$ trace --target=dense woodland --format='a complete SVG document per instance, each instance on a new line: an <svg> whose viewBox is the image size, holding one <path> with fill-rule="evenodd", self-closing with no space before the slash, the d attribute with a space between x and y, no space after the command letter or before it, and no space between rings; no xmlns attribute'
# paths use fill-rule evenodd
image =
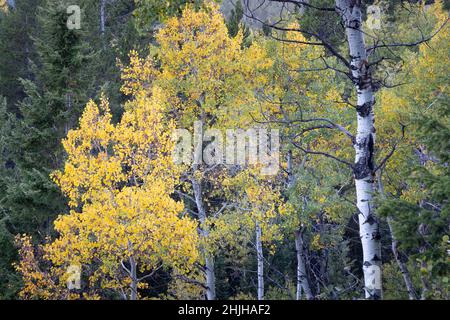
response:
<svg viewBox="0 0 450 320"><path fill-rule="evenodd" d="M0 0L0 299L308 299L449 299L450 130L448 1L274 0L210 1L190 0ZM181 127L193 132L195 122L223 133L227 129L277 129L279 133L279 166L274 174L263 175L259 164L190 164L174 162L174 130ZM68 6L80 7L80 28L69 27L75 16ZM72 283L73 270L80 270L80 282ZM260 15L266 8L275 8L271 15Z"/></svg>

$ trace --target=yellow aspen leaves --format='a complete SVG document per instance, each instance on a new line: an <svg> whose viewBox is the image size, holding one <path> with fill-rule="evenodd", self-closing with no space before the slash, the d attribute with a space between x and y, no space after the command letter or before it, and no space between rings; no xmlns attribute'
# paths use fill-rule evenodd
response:
<svg viewBox="0 0 450 320"><path fill-rule="evenodd" d="M87 275L86 286L107 288L120 292L127 292L132 280L130 261L135 261L139 278L162 266L173 268L179 273L188 272L197 258L197 241L196 222L187 218L179 218L184 207L182 202L176 201L170 196L178 179L177 169L172 162L172 142L170 132L173 126L170 122L165 121L162 113L167 104L161 89L154 87L150 96L137 92L135 98L127 104L125 113L117 126L112 123L107 99L103 97L99 106L90 100L80 120L80 127L69 132L63 144L68 155L64 170L55 172L53 178L68 198L71 209L70 214L59 216L53 225L59 235L54 241L44 246L46 259L52 262L54 267L63 270L70 264L79 264ZM44 277L45 273L34 273L27 271L28 276L23 292L24 296L37 294L42 295L33 285L32 276L41 282L44 288L53 285ZM27 266L23 260L18 270L24 273ZM27 267L37 269L38 263ZM60 277L59 282L64 283Z"/></svg>

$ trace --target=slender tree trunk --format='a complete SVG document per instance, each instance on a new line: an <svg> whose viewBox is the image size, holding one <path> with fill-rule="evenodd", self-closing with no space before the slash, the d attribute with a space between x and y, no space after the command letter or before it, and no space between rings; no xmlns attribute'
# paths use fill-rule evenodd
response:
<svg viewBox="0 0 450 320"><path fill-rule="evenodd" d="M397 241L393 232L392 224L392 220L389 216L387 219L388 226L390 231L392 241L391 248L392 251L400 270L402 274L403 279L407 289L410 301L411 300L417 300L418 298L416 291L412 282L412 280L408 269L407 268L406 264L401 260L401 255L398 249L398 241Z"/></svg>
<svg viewBox="0 0 450 320"><path fill-rule="evenodd" d="M130 296L130 300L136 300L137 298L137 266L136 262L133 257L130 257L129 261L130 263L130 272L131 282L130 287L131 291Z"/></svg>
<svg viewBox="0 0 450 320"><path fill-rule="evenodd" d="M214 259L210 256L206 256L205 258L206 278L206 284L208 288L207 291L207 299L210 300L216 300L215 283L214 263Z"/></svg>
<svg viewBox="0 0 450 320"><path fill-rule="evenodd" d="M106 4L106 0L100 0L100 31L102 35L105 33L105 14Z"/></svg>
<svg viewBox="0 0 450 320"><path fill-rule="evenodd" d="M375 101L372 89L372 80L367 60L367 55L362 27L361 0L336 0L336 9L341 16L345 27L349 50L352 75L357 95L357 132L354 147L355 151L354 176L355 180L360 234L363 252L363 264L365 295L368 299L382 299L381 274L381 247L378 221L373 212L374 172L374 153L375 135L373 105Z"/></svg>
<svg viewBox="0 0 450 320"><path fill-rule="evenodd" d="M262 234L262 231L260 226L258 222L256 222L256 240L257 262L257 269L258 287L257 292L258 300L264 300L264 260L262 244L261 238Z"/></svg>
<svg viewBox="0 0 450 320"><path fill-rule="evenodd" d="M299 228L295 233L295 241L297 260L297 286L296 299L301 301L302 291L305 293L307 299L310 300L314 298L310 287L306 271L306 265L303 247L303 237L302 228Z"/></svg>
<svg viewBox="0 0 450 320"><path fill-rule="evenodd" d="M417 300L418 298L415 288L414 288L410 274L405 262L402 261L401 257L401 253L398 249L398 242L394 234L393 230L392 221L391 217L387 217L387 221L392 241L391 246L391 250L395 258L399 268L402 274L403 279L408 292L409 298L411 300ZM378 189L380 194L382 198L385 198L384 188L381 177L381 170L377 176L378 182Z"/></svg>
<svg viewBox="0 0 450 320"><path fill-rule="evenodd" d="M199 235L204 238L208 236L209 232L205 225L206 219L206 212L203 203L201 186L200 182L193 177L191 180L192 184L197 208L198 216L200 222L199 231ZM201 248L205 258L205 263L206 285L206 294L207 300L216 300L215 284L214 263L213 257L208 254L204 248Z"/></svg>
<svg viewBox="0 0 450 320"><path fill-rule="evenodd" d="M300 300L302 296L302 292L304 292L308 300L315 298L312 293L307 275L306 269L306 265L305 252L303 248L303 236L302 227L301 225L295 233L295 242L297 261L297 280L296 299ZM287 173L288 171L287 184L288 188L290 188L294 185L295 181L295 177L293 173L293 165L292 152L290 149L287 154ZM300 165L301 170L305 165L306 159L306 155L305 155Z"/></svg>

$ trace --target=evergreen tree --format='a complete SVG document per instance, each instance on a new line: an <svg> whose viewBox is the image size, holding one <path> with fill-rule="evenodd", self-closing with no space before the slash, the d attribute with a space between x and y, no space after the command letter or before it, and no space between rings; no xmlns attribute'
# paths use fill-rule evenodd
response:
<svg viewBox="0 0 450 320"><path fill-rule="evenodd" d="M241 28L242 28L244 36L244 38L246 38L250 35L250 31L249 27L245 25L242 21L244 14L244 10L241 1L237 1L234 9L231 10L231 13L226 24L228 29L229 34L231 37L235 37L238 33Z"/></svg>
<svg viewBox="0 0 450 320"><path fill-rule="evenodd" d="M10 114L3 107L1 116L5 124L2 128L9 127L8 131L3 129L2 142L2 174L0 180L2 192L0 202L2 215L1 230L1 246L11 248L11 240L14 235L21 233L33 234L40 241L52 233L52 222L57 213L65 212L65 200L49 177L50 172L60 167L64 159L64 155L60 141L70 128L76 125L84 103L87 99L85 92L89 85L89 80L87 48L82 44L80 30L68 29L66 25L67 17L66 9L69 4L56 0L48 0L38 11L37 35L33 40L38 58L32 63L33 79L20 79L26 97L18 105L18 116ZM1 262L5 267L3 272L6 279L0 282L12 290L19 284L8 282L8 272L12 271L13 256L2 255Z"/></svg>
<svg viewBox="0 0 450 320"><path fill-rule="evenodd" d="M0 10L0 92L7 100L8 110L17 112L16 103L25 97L24 90L20 83L19 78L29 78L32 72L31 68L30 61L35 58L35 52L33 42L29 35L34 34L36 25L36 11L38 6L43 0L24 0L15 2L14 8L8 7L7 12Z"/></svg>

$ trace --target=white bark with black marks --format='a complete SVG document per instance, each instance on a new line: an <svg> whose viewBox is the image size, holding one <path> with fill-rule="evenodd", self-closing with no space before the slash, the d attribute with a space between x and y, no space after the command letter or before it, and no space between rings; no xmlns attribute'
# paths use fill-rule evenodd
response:
<svg viewBox="0 0 450 320"><path fill-rule="evenodd" d="M374 115L373 108L375 101L372 89L372 79L368 64L368 60L362 27L361 0L336 0L336 10L340 15L344 24L349 48L352 76L357 95L357 132L354 145L355 157L353 170L355 179L360 235L363 252L363 264L365 295L368 299L382 299L381 274L381 247L378 221L373 212L374 174L374 154L375 138Z"/></svg>

